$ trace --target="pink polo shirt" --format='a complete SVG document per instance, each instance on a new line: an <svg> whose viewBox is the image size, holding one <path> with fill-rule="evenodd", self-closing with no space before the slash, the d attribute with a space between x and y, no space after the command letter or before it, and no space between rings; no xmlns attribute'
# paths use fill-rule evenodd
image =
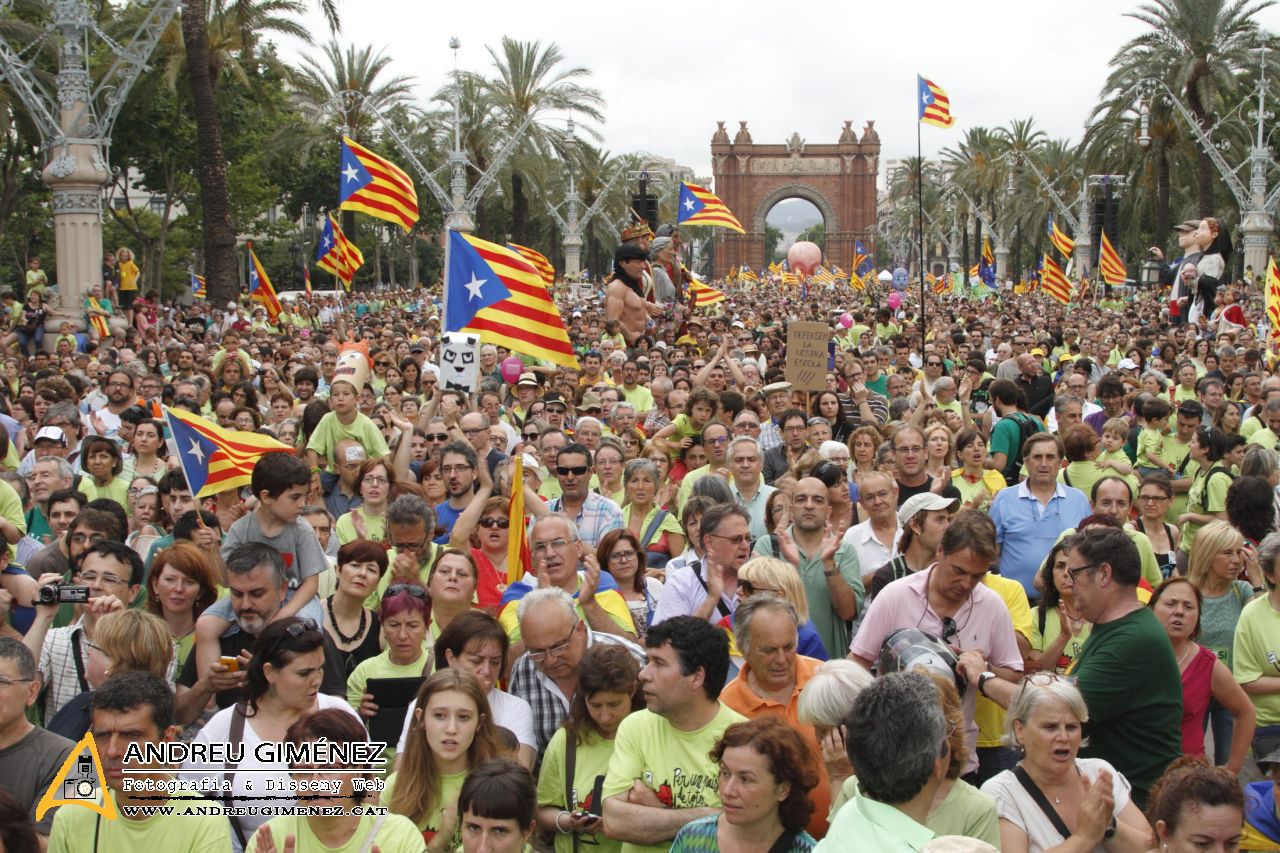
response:
<svg viewBox="0 0 1280 853"><path fill-rule="evenodd" d="M942 620L929 605L927 599L927 582L935 566L893 582L886 586L873 601L850 647L851 653L874 663L878 658L885 638L895 630L915 627L941 638L943 634ZM960 631L948 643L960 651L981 650L991 665L1022 671L1023 663L1008 610L1000 596L980 583L974 588L969 600L953 617ZM970 751L963 773L972 772L978 765L976 750L978 727L975 721L977 689L965 690L963 704L967 728L966 742Z"/></svg>

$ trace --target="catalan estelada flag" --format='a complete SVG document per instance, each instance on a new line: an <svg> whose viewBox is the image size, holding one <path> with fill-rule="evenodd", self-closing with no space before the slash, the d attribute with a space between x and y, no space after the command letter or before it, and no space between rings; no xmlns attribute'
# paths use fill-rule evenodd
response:
<svg viewBox="0 0 1280 853"><path fill-rule="evenodd" d="M416 192L412 180L401 168L344 136L341 153L340 172L340 208L353 210L400 225L407 234L418 220L419 214Z"/></svg>
<svg viewBox="0 0 1280 853"><path fill-rule="evenodd" d="M249 484L253 467L264 454L272 452L294 452L294 448L260 433L227 430L201 417L182 409L166 408L167 421L180 463L194 497L201 498Z"/></svg>
<svg viewBox="0 0 1280 853"><path fill-rule="evenodd" d="M578 362L559 314L541 274L521 254L506 247L451 230L445 288L446 294L445 331L473 330L486 342L503 345L514 351L576 369Z"/></svg>
<svg viewBox="0 0 1280 853"><path fill-rule="evenodd" d="M303 260L303 273L304 287L306 292L309 297L312 295L312 289L310 267L305 258Z"/></svg>
<svg viewBox="0 0 1280 853"><path fill-rule="evenodd" d="M264 306L267 312L269 320L274 322L282 309L274 289L263 267L253 251L252 242L247 243L250 258L249 281L250 298Z"/></svg>
<svg viewBox="0 0 1280 853"><path fill-rule="evenodd" d="M331 214L327 217L317 246L316 259L317 266L335 275L342 283L345 289L349 291L355 274L363 263L363 256L359 248L346 237L335 217Z"/></svg>
<svg viewBox="0 0 1280 853"><path fill-rule="evenodd" d="M190 286L193 298L198 299L203 299L207 298L206 282L205 278L196 274L192 271L190 274Z"/></svg>
<svg viewBox="0 0 1280 853"><path fill-rule="evenodd" d="M743 282L759 282L759 275L751 269L749 265L744 264L741 269L739 277Z"/></svg>
<svg viewBox="0 0 1280 853"><path fill-rule="evenodd" d="M948 95L943 90L931 81L918 75L918 118L920 122L943 128L950 128L954 122L954 118L951 114Z"/></svg>
<svg viewBox="0 0 1280 853"><path fill-rule="evenodd" d="M1062 304L1069 304L1071 297L1071 286L1063 271L1049 255L1045 254L1042 259L1042 290Z"/></svg>
<svg viewBox="0 0 1280 853"><path fill-rule="evenodd" d="M520 255L534 267L548 286L555 285L555 270L553 264L542 254L531 248L508 242L507 246Z"/></svg>
<svg viewBox="0 0 1280 853"><path fill-rule="evenodd" d="M1111 286L1124 284L1127 279L1127 270L1104 230L1101 230L1101 246L1099 260L1099 271L1104 281Z"/></svg>
<svg viewBox="0 0 1280 853"><path fill-rule="evenodd" d="M706 225L725 227L740 233L746 233L740 223L727 207L716 195L701 187L681 182L677 224Z"/></svg>
<svg viewBox="0 0 1280 853"><path fill-rule="evenodd" d="M688 289L692 299L692 307L697 308L703 307L724 301L726 297L725 293L703 282L697 278L693 278Z"/></svg>
<svg viewBox="0 0 1280 853"><path fill-rule="evenodd" d="M1280 340L1280 274L1274 257L1270 257L1268 265L1266 278L1265 311L1269 327L1269 341L1273 345Z"/></svg>
<svg viewBox="0 0 1280 853"><path fill-rule="evenodd" d="M1074 239L1070 237L1057 226L1057 225L1051 212L1048 217L1047 230L1047 235L1052 243L1065 258L1069 259L1074 251Z"/></svg>
<svg viewBox="0 0 1280 853"><path fill-rule="evenodd" d="M105 341L110 335L109 325L105 316L97 314L90 314L88 318L90 326L97 333L99 341ZM105 311L106 309L99 300L92 296L86 297L86 304L88 308L95 310Z"/></svg>

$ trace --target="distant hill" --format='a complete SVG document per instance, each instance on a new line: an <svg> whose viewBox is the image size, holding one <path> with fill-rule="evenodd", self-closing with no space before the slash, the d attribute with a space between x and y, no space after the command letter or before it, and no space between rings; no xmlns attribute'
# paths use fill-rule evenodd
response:
<svg viewBox="0 0 1280 853"><path fill-rule="evenodd" d="M767 222L787 234L798 234L813 225L823 222L823 218L817 208L804 199L795 198L782 201L773 207L767 215Z"/></svg>

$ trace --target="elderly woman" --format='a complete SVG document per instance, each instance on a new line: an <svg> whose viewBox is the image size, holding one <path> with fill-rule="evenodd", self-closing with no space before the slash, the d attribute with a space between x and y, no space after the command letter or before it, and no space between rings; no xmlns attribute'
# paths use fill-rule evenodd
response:
<svg viewBox="0 0 1280 853"><path fill-rule="evenodd" d="M638 538L644 557L643 565L658 568L664 567L671 558L682 553L685 547L685 539L677 517L662 507L659 494L660 478L656 465L650 459L635 459L626 463L622 477L626 502L623 508L624 527L632 531Z"/></svg>
<svg viewBox="0 0 1280 853"><path fill-rule="evenodd" d="M679 269L678 263L673 263L675 256L675 245L670 237L656 237L649 246L649 253L654 291L654 301L659 304L669 304L677 300L679 289L668 273L667 268Z"/></svg>
<svg viewBox="0 0 1280 853"><path fill-rule="evenodd" d="M1000 820L1001 849L1010 853L1038 853L1049 850L1146 851L1151 832L1145 817L1130 797L1131 785L1105 760L1078 758L1083 726L1089 717L1082 694L1068 679L1052 674L1040 673L1027 677L1006 713L1006 743L1024 754L1016 769L1002 771L983 785L981 790L995 800ZM1064 844L1070 836L1080 847L1070 848Z"/></svg>

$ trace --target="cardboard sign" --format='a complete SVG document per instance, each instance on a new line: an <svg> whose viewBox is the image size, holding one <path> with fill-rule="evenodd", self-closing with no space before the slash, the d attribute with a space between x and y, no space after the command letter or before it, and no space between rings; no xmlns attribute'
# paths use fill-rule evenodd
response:
<svg viewBox="0 0 1280 853"><path fill-rule="evenodd" d="M820 391L825 389L829 360L828 344L832 341L832 332L828 324L820 322L804 321L795 321L787 324L787 345L785 369L785 380L790 382L795 390L810 391Z"/></svg>

